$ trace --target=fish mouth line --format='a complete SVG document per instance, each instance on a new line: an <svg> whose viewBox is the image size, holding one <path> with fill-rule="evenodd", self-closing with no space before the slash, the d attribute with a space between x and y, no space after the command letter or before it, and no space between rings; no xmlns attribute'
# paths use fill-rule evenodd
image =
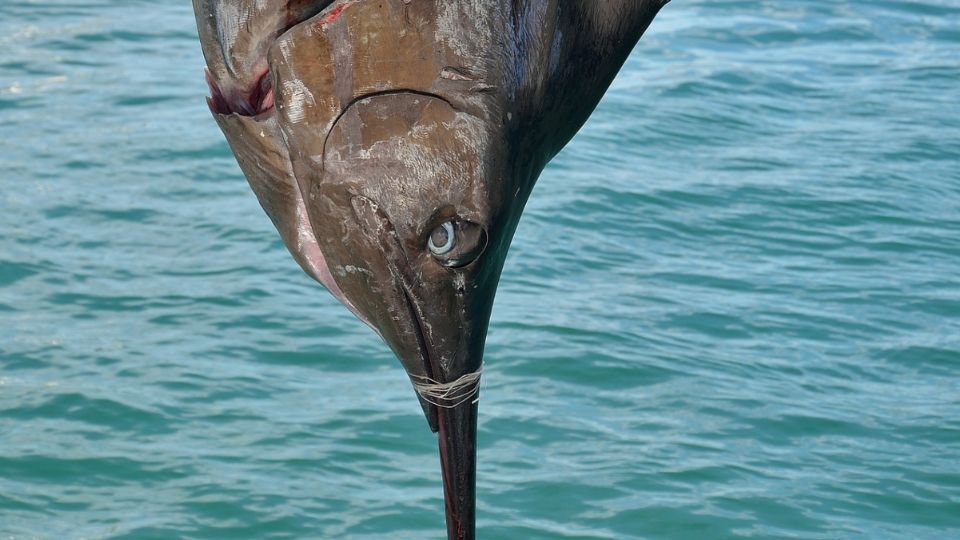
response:
<svg viewBox="0 0 960 540"><path fill-rule="evenodd" d="M475 534L475 516L476 498L475 489L476 467L476 435L477 401L472 399L473 395L454 397L455 402L447 404L432 400L414 384L419 398L429 404L428 422L438 437L438 449L443 480L444 508L448 531L448 538L473 539ZM441 367L432 365L420 314L413 297L402 280L398 279L400 289L409 309L414 333L418 342L419 353L429 377L434 380L434 367L438 372ZM392 272L397 270L390 264ZM475 383L479 390L479 379Z"/></svg>

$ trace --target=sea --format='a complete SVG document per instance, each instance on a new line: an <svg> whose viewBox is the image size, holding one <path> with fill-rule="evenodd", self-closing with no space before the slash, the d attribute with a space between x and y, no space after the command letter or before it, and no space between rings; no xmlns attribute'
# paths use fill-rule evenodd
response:
<svg viewBox="0 0 960 540"><path fill-rule="evenodd" d="M588 124L543 173L518 229L501 281L490 327L480 405L477 526L479 539L710 540L714 539L947 540L960 538L960 3L955 0L674 0L656 19ZM400 364L379 338L298 269L250 190L206 106L203 62L190 3L185 0L0 0L0 539L364 539L441 539L445 531L437 446Z"/></svg>

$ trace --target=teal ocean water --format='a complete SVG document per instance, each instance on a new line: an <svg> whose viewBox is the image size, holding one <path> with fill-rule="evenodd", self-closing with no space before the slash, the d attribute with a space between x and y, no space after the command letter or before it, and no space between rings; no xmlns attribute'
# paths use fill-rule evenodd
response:
<svg viewBox="0 0 960 540"><path fill-rule="evenodd" d="M675 0L654 24L590 123L543 175L518 231L495 307L488 345L479 441L478 524L481 539L960 539L960 4L954 1ZM442 494L436 446L400 365L379 340L298 270L250 192L204 103L203 65L188 1L2 0L0 4L0 539L439 539L443 532Z"/></svg>

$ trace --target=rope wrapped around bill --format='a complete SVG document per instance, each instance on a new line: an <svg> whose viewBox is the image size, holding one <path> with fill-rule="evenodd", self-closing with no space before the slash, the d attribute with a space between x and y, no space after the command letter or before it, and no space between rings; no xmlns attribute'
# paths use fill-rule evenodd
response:
<svg viewBox="0 0 960 540"><path fill-rule="evenodd" d="M483 369L481 368L476 371L465 375L449 383L441 383L425 376L411 375L411 380L416 391L424 400L438 407L446 409L452 409L472 399L474 404L480 400L478 396Z"/></svg>

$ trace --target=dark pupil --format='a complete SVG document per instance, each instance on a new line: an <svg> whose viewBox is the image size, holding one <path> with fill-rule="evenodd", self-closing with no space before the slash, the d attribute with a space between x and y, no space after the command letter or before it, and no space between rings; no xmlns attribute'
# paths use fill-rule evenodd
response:
<svg viewBox="0 0 960 540"><path fill-rule="evenodd" d="M436 247L441 248L446 246L449 240L449 236L447 231L444 227L440 226L434 229L431 234L431 238L433 243Z"/></svg>

